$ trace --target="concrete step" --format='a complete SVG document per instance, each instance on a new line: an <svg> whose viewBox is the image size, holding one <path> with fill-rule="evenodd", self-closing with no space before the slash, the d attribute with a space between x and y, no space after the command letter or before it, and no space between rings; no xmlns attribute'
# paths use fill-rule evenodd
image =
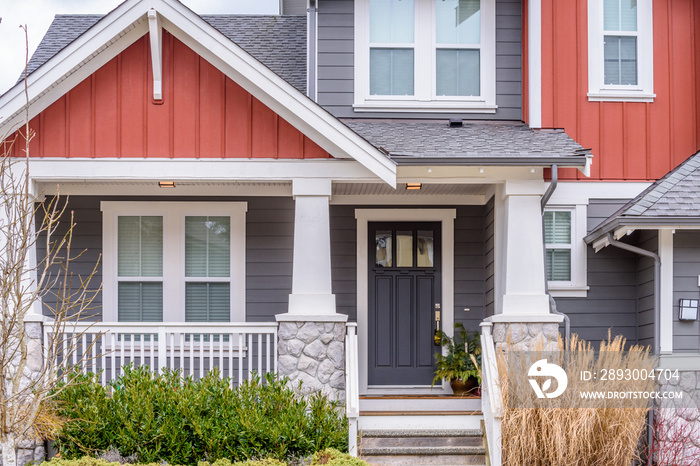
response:
<svg viewBox="0 0 700 466"><path fill-rule="evenodd" d="M368 429L362 431L359 446L360 457L369 463L378 466L403 464L408 465L485 465L485 455L486 451L483 445L483 435L481 429Z"/></svg>
<svg viewBox="0 0 700 466"><path fill-rule="evenodd" d="M392 396L362 396L360 399L360 412L367 411L371 412L382 411L404 411L408 409L413 412L422 411L442 412L453 411L463 412L468 411L477 411L481 409L481 399L473 397L469 398L463 398L451 396L414 396L410 397Z"/></svg>
<svg viewBox="0 0 700 466"><path fill-rule="evenodd" d="M363 456L360 458L373 466L392 466L399 465L422 466L486 466L486 461L484 455L423 455L419 457L406 455L393 455L391 456Z"/></svg>
<svg viewBox="0 0 700 466"><path fill-rule="evenodd" d="M358 423L359 430L437 430L448 429L452 430L467 429L480 429L480 423L484 415L479 411L365 411L361 411Z"/></svg>

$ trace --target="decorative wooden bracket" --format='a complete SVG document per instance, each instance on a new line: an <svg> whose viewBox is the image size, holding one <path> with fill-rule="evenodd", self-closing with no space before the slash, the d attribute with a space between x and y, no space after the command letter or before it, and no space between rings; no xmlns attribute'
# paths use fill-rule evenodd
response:
<svg viewBox="0 0 700 466"><path fill-rule="evenodd" d="M155 9L150 9L148 12L149 32L153 73L153 84L154 100L163 100L162 85L162 27L161 22Z"/></svg>

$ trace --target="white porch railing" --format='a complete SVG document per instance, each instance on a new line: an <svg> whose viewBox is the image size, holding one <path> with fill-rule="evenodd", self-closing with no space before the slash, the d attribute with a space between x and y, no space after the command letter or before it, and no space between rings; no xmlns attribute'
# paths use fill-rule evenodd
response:
<svg viewBox="0 0 700 466"><path fill-rule="evenodd" d="M161 373L164 369L181 370L183 376L191 376L196 379L203 378L212 368L218 368L220 377L229 377L234 386L250 378L254 372L260 375L270 372L277 372L277 323L238 323L132 322L99 322L95 323L81 322L66 325L62 334L57 336L60 340L58 359L77 367L83 372L100 373L100 382L106 384L120 376L124 365L147 366L152 370ZM46 325L44 338L47 342L54 338L52 326Z"/></svg>
<svg viewBox="0 0 700 466"><path fill-rule="evenodd" d="M345 349L346 353L345 357L346 365L346 412L349 422L348 446L350 455L354 456L358 455L357 443L359 408L359 379L358 356L358 348L357 323L348 323L345 341Z"/></svg>
<svg viewBox="0 0 700 466"><path fill-rule="evenodd" d="M482 331L481 339L482 353L482 380L481 389L482 393L481 400L488 448L489 464L493 466L501 466L501 450L502 446L501 431L501 423L503 412L503 403L495 347L492 335L492 323L484 322L480 324Z"/></svg>

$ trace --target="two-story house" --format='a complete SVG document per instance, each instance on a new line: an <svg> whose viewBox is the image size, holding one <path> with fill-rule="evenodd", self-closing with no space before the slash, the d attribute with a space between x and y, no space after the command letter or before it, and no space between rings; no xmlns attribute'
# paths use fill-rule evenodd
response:
<svg viewBox="0 0 700 466"><path fill-rule="evenodd" d="M592 342L605 338L608 329L682 359L686 369L700 369L700 322L679 317L679 298L699 299L698 209L693 194L693 160L657 184L650 185L699 150L700 8L691 0L317 0L282 3L283 16L198 15L175 0L127 0L108 15L58 15L28 65L29 123L35 134L30 147L30 179L36 196L67 195L77 223L73 248L87 249L80 262L88 271L101 254L102 293L96 317L108 335L103 344L112 351L97 367L113 378L122 362L150 363L200 374L217 364L239 381L251 370L276 370L311 388L343 395L346 387L344 355L332 349L334 342L343 343L346 325L357 334L357 384L364 413L364 427L431 426L478 427L478 418L464 414L480 406L433 397L451 393L448 383L433 385L435 329L451 333L456 321L476 332L486 318L503 339L554 339L561 324ZM0 134L17 132L26 114L23 82L0 97ZM618 240L659 254L659 276L654 280L654 258L618 249Z"/></svg>

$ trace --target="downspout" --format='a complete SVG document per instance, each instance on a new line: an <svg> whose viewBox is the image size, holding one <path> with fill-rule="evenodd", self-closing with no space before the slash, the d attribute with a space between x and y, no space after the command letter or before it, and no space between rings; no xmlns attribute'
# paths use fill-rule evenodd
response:
<svg viewBox="0 0 700 466"><path fill-rule="evenodd" d="M544 262L546 265L546 248L545 225L544 216L546 204L547 204L554 192L558 184L558 166L554 163L551 167L551 182L544 194L541 200L542 224L542 236L543 246ZM570 333L570 319L567 314L562 313L557 310L556 302L549 292L546 268L545 266L544 273L545 277L544 278L545 292L549 297L550 313L564 317L565 329L565 348L569 349Z"/></svg>
<svg viewBox="0 0 700 466"><path fill-rule="evenodd" d="M317 0L308 0L307 7L307 96L317 102L316 92L317 82Z"/></svg>
<svg viewBox="0 0 700 466"><path fill-rule="evenodd" d="M660 271L661 263L660 258L656 253L615 240L611 232L607 234L607 239L610 245L636 254L651 258L654 260L654 342L654 350L656 355L660 355L660 329L659 325L660 317Z"/></svg>
<svg viewBox="0 0 700 466"><path fill-rule="evenodd" d="M659 255L650 251L615 240L611 231L607 235L607 239L610 245L636 254L654 259L654 350L656 355L660 355L660 305L661 301L660 296L660 273L661 261ZM654 413L653 409L649 409L649 416L648 444L650 450L653 440L653 435ZM650 454L647 460L648 465L652 465L652 455Z"/></svg>

